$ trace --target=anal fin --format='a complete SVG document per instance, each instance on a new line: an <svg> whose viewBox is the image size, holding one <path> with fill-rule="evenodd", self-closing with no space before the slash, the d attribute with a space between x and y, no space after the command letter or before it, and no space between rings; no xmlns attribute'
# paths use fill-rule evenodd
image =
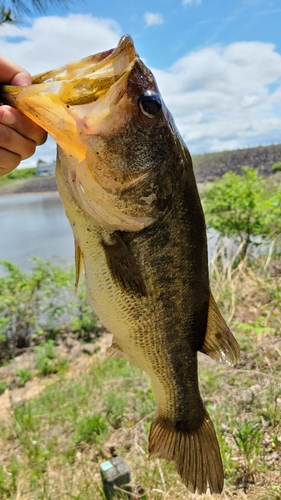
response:
<svg viewBox="0 0 281 500"><path fill-rule="evenodd" d="M222 316L211 292L210 293L207 328L204 343L200 351L210 356L211 358L224 364L234 364L238 361L240 354L240 349L237 342Z"/></svg>
<svg viewBox="0 0 281 500"><path fill-rule="evenodd" d="M114 358L125 359L126 357L124 353L116 340L113 337L111 346L106 349L107 356Z"/></svg>

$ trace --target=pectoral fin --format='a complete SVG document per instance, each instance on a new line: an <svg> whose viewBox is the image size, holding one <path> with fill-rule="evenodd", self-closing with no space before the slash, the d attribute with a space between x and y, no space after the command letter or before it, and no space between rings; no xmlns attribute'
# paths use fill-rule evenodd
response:
<svg viewBox="0 0 281 500"><path fill-rule="evenodd" d="M81 249L76 239L75 240L75 262L76 274L75 287L75 291L77 292L81 275L83 273L84 267L83 257Z"/></svg>
<svg viewBox="0 0 281 500"><path fill-rule="evenodd" d="M123 240L121 236L118 232L114 232L108 241L103 240L102 244L105 251L107 262L113 278L115 282L124 293L132 293L135 295L139 295L146 296L146 291L144 282L137 264L127 245Z"/></svg>
<svg viewBox="0 0 281 500"><path fill-rule="evenodd" d="M240 354L240 349L236 340L227 325L220 312L211 292L210 293L207 328L205 339L201 352L205 353L215 360L225 364L235 364L239 358Z"/></svg>

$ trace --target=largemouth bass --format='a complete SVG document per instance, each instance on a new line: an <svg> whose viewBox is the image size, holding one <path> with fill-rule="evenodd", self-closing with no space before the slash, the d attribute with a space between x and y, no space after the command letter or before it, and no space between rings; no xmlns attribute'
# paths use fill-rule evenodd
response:
<svg viewBox="0 0 281 500"><path fill-rule="evenodd" d="M211 293L209 284L206 233L204 218L194 176L191 157L163 101L153 75L140 59L129 36L124 36L116 48L35 77L30 87L3 86L1 98L24 113L50 133L58 144L56 176L59 192L74 234L76 254L77 283L84 266L89 300L103 323L113 335L112 345L107 352L111 356L126 358L146 372L150 377L158 408L150 430L149 455L174 461L184 484L193 492L204 493L209 488L212 493L222 492L224 478L221 457L214 428L200 395L198 383L197 352L202 352L224 363L234 364L239 356L239 347L224 320Z"/></svg>

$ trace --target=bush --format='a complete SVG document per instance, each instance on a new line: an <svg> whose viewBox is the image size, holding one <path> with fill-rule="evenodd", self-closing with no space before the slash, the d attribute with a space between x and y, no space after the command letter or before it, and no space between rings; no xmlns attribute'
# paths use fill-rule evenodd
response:
<svg viewBox="0 0 281 500"><path fill-rule="evenodd" d="M213 228L219 232L221 236L231 237L240 244L244 242L244 246L242 256L246 253L249 244L253 242L255 236L268 236L272 231L281 226L281 211L280 207L281 197L281 189L277 190L273 194L269 194L266 189L264 181L255 169L248 167L242 167L242 175L238 175L232 172L226 173L222 178L206 189L203 193L203 203L206 217L207 225Z"/></svg>
<svg viewBox="0 0 281 500"><path fill-rule="evenodd" d="M273 173L280 171L281 171L281 161L274 163L271 168L272 172L275 172Z"/></svg>
<svg viewBox="0 0 281 500"><path fill-rule="evenodd" d="M82 335L85 330L95 329L97 317L88 303L85 288L85 283L81 284L81 290L76 297L74 290L74 268L63 269L59 266L49 262L34 258L34 267L30 273L22 273L19 268L10 262L1 260L0 264L5 268L6 275L0 278L0 341L2 345L1 352L2 358L8 345L20 348L28 346L32 337L47 333L53 336L60 330L72 331L73 316L76 318L74 329Z"/></svg>
<svg viewBox="0 0 281 500"><path fill-rule="evenodd" d="M68 365L67 359L62 357L58 355L55 349L55 345L54 340L49 339L46 343L40 346L35 347L34 350L36 354L36 366L40 375L45 376L53 373L57 373L66 369Z"/></svg>

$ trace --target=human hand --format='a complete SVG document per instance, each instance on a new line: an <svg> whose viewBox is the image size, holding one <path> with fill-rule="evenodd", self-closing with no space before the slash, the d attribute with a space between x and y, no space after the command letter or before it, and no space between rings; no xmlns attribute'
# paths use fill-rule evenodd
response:
<svg viewBox="0 0 281 500"><path fill-rule="evenodd" d="M37 146L42 144L46 141L47 135L45 131L23 114L12 107L7 105L0 105L0 176L4 175L10 172L18 166L20 161L28 158L33 155ZM0 82L12 85L18 85L22 86L31 84L31 77L29 73L19 66L0 55Z"/></svg>

